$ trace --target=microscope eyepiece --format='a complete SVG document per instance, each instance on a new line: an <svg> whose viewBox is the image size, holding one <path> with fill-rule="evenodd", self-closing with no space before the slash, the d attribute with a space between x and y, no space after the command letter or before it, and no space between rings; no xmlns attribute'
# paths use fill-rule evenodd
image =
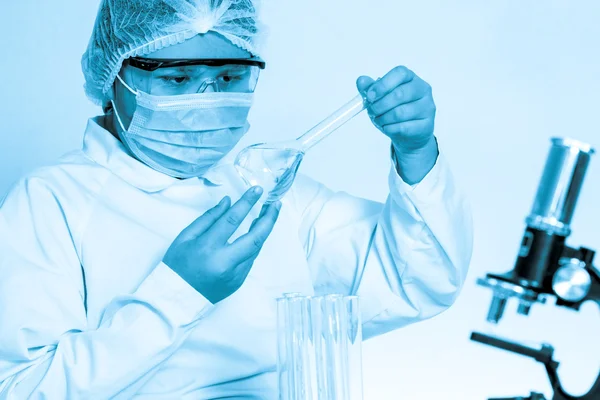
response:
<svg viewBox="0 0 600 400"><path fill-rule="evenodd" d="M584 177L591 157L594 153L594 149L590 145L568 138L551 138L552 144L549 152L530 215L527 219L527 224L533 228L545 230L567 237L570 233L570 225L576 204L583 182Z"/></svg>

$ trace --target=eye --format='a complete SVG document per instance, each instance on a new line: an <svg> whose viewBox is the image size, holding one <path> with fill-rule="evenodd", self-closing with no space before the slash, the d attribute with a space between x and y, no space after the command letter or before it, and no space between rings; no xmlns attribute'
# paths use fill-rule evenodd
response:
<svg viewBox="0 0 600 400"><path fill-rule="evenodd" d="M223 75L225 76L221 76L220 79L225 82L228 83L236 79L236 77L231 75Z"/></svg>
<svg viewBox="0 0 600 400"><path fill-rule="evenodd" d="M217 79L219 79L225 83L229 83L243 80L244 79L246 74L245 73L240 71L241 72L230 72L222 75Z"/></svg>
<svg viewBox="0 0 600 400"><path fill-rule="evenodd" d="M165 83L175 85L181 85L189 81L189 77L187 76L163 76L159 78L165 82Z"/></svg>

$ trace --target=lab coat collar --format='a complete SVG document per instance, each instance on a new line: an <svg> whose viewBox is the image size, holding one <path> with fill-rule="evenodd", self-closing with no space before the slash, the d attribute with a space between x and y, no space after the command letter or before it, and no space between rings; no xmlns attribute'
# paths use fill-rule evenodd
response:
<svg viewBox="0 0 600 400"><path fill-rule="evenodd" d="M176 184L183 184L198 180L200 178L178 179L157 171L136 159L129 153L123 144L104 128L105 124L105 116L100 116L89 119L83 141L83 152L96 163L106 168L131 185L149 193L158 192ZM221 173L227 161L223 160L211 168L202 178L206 183L214 185L221 185L225 182Z"/></svg>

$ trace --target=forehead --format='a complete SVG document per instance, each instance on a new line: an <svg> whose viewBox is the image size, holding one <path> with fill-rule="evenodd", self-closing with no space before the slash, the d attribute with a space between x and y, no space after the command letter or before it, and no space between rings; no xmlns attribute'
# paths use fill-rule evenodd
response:
<svg viewBox="0 0 600 400"><path fill-rule="evenodd" d="M219 34L212 32L208 32L205 34L200 34L182 43L168 47L146 55L147 58L168 59L192 59L197 58L201 59L220 58L250 58L252 54L233 44L228 40Z"/></svg>

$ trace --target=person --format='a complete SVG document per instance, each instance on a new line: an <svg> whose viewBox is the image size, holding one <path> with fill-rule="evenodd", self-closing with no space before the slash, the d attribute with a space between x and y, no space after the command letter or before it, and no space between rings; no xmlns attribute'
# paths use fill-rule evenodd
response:
<svg viewBox="0 0 600 400"><path fill-rule="evenodd" d="M55 164L36 169L13 186L0 207L0 398L94 399L167 398L277 398L276 359L276 299L286 292L358 294L365 340L432 317L452 306L465 280L472 251L471 213L463 194L459 191L434 135L435 106L430 86L405 66L395 68L376 81L364 75L357 80L357 89L365 96L374 126L390 138L390 154L389 195L383 204L334 191L302 174L281 201L263 205L261 187L247 188L231 164L229 154L249 128L247 117L264 60L260 57L264 33L257 2L246 0L103 0L88 48L82 60L87 95L103 107L104 115L89 120L82 149L68 153Z"/></svg>

